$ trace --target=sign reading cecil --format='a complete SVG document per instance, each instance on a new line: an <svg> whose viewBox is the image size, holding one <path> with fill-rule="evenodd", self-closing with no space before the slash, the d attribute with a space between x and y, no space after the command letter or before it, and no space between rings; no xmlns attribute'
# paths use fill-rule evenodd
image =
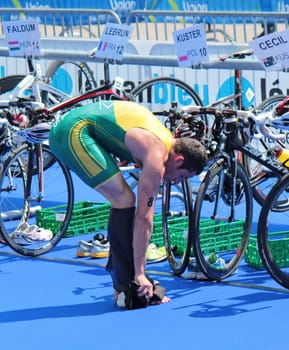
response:
<svg viewBox="0 0 289 350"><path fill-rule="evenodd" d="M179 66L185 67L189 67L209 60L207 46L205 30L203 24L197 24L192 27L179 30L173 32L173 35L178 61Z"/></svg>
<svg viewBox="0 0 289 350"><path fill-rule="evenodd" d="M123 57L128 41L131 35L132 29L130 26L111 23L107 23L104 28L104 30L99 43L97 49L95 53L95 57L110 59L121 61Z"/></svg>
<svg viewBox="0 0 289 350"><path fill-rule="evenodd" d="M262 37L254 40L250 44L251 48L253 49L254 53L260 60L263 64L265 69L269 71L275 70L279 70L289 67L289 29L281 32L275 32L271 34Z"/></svg>
<svg viewBox="0 0 289 350"><path fill-rule="evenodd" d="M3 22L3 29L5 37L9 51L9 56L36 56L40 55L40 36L39 25L37 20L21 20L15 21Z"/></svg>

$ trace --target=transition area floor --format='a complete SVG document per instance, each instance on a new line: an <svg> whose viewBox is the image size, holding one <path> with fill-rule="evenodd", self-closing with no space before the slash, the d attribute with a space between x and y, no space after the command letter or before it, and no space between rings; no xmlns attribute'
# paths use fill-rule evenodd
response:
<svg viewBox="0 0 289 350"><path fill-rule="evenodd" d="M79 237L63 238L54 250L47 254L36 258L19 256L4 245L0 245L0 277L1 281L0 318L0 343L2 349L39 349L43 350L62 349L78 350L83 349L167 349L187 349L218 350L261 349L288 350L289 345L288 319L289 291L281 287L263 270L256 270L243 262L235 275L220 283L192 280L172 275L167 261L148 265L147 272L167 288L167 294L172 300L168 304L130 311L117 309L113 301L111 280L105 270L106 259L77 258L75 254ZM80 199L91 199L92 194L87 189L79 191ZM89 240L91 235L80 237Z"/></svg>

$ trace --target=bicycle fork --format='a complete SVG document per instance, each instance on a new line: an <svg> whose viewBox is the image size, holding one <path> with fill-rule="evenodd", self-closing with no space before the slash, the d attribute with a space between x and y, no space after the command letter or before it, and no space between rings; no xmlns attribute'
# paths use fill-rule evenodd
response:
<svg viewBox="0 0 289 350"><path fill-rule="evenodd" d="M25 189L25 199L30 203L34 202L38 202L38 203L42 201L44 197L43 169L43 159L42 144L31 144L29 148L28 155L27 167L26 171L27 173L27 177ZM37 180L37 191L34 193L32 193L32 185L34 182L35 176Z"/></svg>
<svg viewBox="0 0 289 350"><path fill-rule="evenodd" d="M216 191L216 198L215 205L212 217L215 221L232 222L235 218L235 206L238 200L237 195L237 189L236 191L237 185L237 158L233 152L229 156L223 159L226 165L219 173L216 185L217 186ZM226 205L230 206L230 210L227 217L221 216L218 213L218 209L220 205L220 201L225 201Z"/></svg>

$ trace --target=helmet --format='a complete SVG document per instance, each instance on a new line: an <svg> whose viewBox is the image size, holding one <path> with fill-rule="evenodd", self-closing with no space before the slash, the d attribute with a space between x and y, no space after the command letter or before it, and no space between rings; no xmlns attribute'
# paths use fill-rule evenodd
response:
<svg viewBox="0 0 289 350"><path fill-rule="evenodd" d="M204 137L205 132L206 128L205 124L202 120L195 118L197 119L191 119L187 122L185 122L176 128L174 135L175 138L186 137L192 138L200 140Z"/></svg>

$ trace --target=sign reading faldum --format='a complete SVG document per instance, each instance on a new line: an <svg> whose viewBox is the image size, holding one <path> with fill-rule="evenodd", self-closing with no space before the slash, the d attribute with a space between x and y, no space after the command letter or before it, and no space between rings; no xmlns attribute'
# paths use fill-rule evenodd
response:
<svg viewBox="0 0 289 350"><path fill-rule="evenodd" d="M207 46L205 30L203 24L197 24L192 27L179 30L173 32L174 42L177 54L178 62L179 66L188 67L199 64L205 62L209 61Z"/></svg>
<svg viewBox="0 0 289 350"><path fill-rule="evenodd" d="M37 20L21 20L15 21L3 22L3 29L5 37L9 51L9 56L36 56L40 55L40 37L39 24Z"/></svg>
<svg viewBox="0 0 289 350"><path fill-rule="evenodd" d="M254 52L254 53L260 60L263 64L265 69L269 71L276 70L280 70L289 67L289 29L281 32L275 32L271 34L258 38L249 43L250 45Z"/></svg>
<svg viewBox="0 0 289 350"><path fill-rule="evenodd" d="M123 57L128 41L131 35L132 29L130 26L110 23L106 23L103 33L101 37L95 53L95 57L110 59L121 61Z"/></svg>

